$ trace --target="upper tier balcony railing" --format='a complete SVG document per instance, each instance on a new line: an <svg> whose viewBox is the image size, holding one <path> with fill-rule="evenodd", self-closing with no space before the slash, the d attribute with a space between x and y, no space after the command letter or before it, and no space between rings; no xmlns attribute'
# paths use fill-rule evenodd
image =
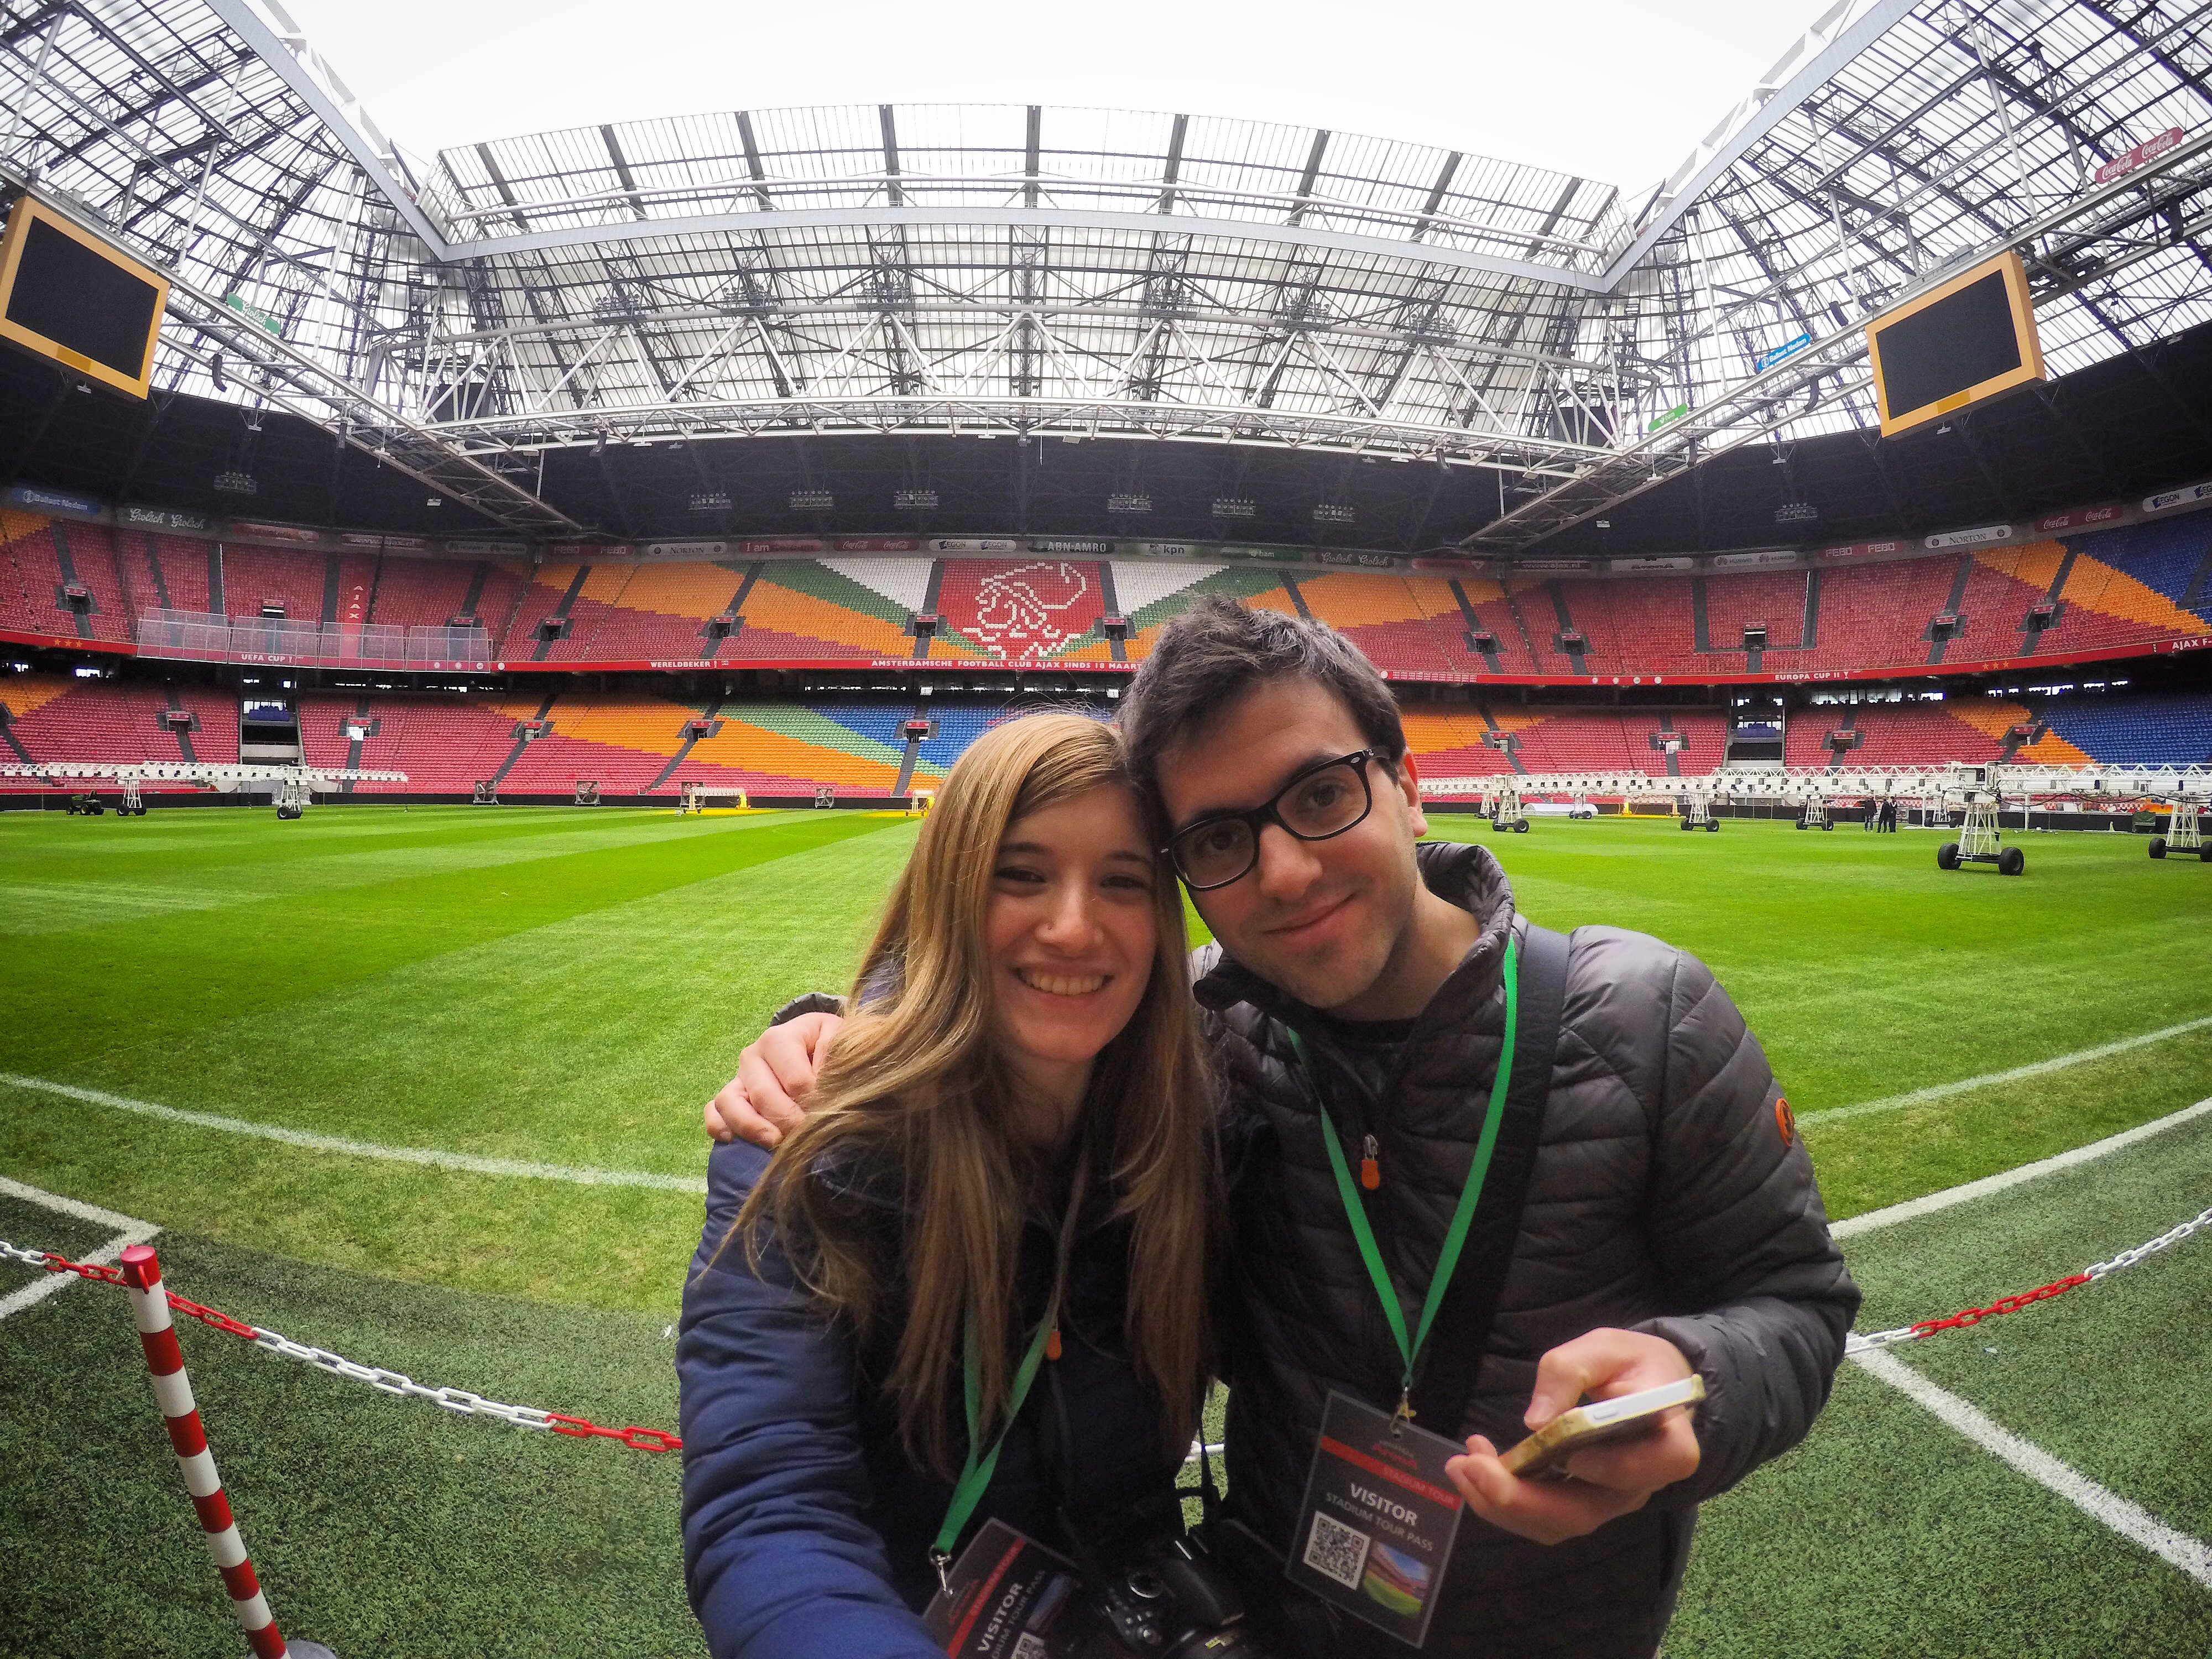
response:
<svg viewBox="0 0 2212 1659"><path fill-rule="evenodd" d="M445 626L330 623L149 609L137 618L136 642L141 656L297 666L373 667L403 672L489 670L492 662L491 641L486 629Z"/></svg>

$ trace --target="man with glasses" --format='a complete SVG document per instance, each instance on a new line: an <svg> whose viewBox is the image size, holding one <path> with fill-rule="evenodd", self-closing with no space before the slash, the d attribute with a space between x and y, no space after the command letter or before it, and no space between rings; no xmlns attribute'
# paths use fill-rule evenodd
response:
<svg viewBox="0 0 2212 1659"><path fill-rule="evenodd" d="M1825 1401L1858 1299L1828 1231L1809 1162L1758 1044L1703 964L1644 934L1587 926L1564 941L1518 919L1506 876L1486 848L1426 843L1416 773L1389 689L1350 642L1322 624L1207 600L1167 627L1122 702L1133 767L1170 826L1167 852L1217 942L1195 954L1194 988L1223 1078L1237 1244L1226 1274L1224 1364L1230 1386L1227 1553L1269 1650L1308 1659L1406 1650L1351 1613L1285 1580L1312 1551L1307 1486L1338 1395L1466 1445L1445 1471L1466 1507L1421 1646L1433 1654L1647 1659L1663 1634L1686 1565L1697 1504L1798 1442ZM1559 1480L1516 1479L1497 1451L1571 1407L1696 1374L1706 1396L1695 1420L1676 1411L1644 1438L1575 1452ZM746 1052L739 1079L708 1109L708 1127L773 1141L775 1121L795 1119L823 1021L792 1021ZM1547 972L1557 1036L1516 1045L1518 1016L1542 1000Z"/></svg>

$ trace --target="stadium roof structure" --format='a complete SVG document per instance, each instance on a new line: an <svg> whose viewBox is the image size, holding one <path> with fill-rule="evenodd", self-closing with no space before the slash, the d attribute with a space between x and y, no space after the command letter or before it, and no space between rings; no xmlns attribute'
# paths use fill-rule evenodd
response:
<svg viewBox="0 0 2212 1659"><path fill-rule="evenodd" d="M893 106L732 112L572 129L411 157L385 137L274 0L0 0L0 184L39 193L173 278L156 385L293 412L518 531L562 534L579 526L529 482L543 451L641 440L968 434L1145 438L1436 461L1498 473L1498 513L1452 532L1500 552L1530 545L1749 441L1874 426L1863 330L1870 315L2007 246L2027 259L2047 363L2063 374L2212 320L2212 55L2203 44L2212 5L2154 0L1839 0L1670 177L1644 198L1538 167L1326 131L1192 116L1023 106Z"/></svg>

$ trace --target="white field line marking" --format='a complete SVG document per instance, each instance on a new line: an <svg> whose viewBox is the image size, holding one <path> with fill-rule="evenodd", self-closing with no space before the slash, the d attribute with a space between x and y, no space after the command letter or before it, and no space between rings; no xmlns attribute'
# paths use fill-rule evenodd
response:
<svg viewBox="0 0 2212 1659"><path fill-rule="evenodd" d="M0 1194L90 1223L118 1231L146 1224L138 1219L85 1202L48 1193L0 1176Z"/></svg>
<svg viewBox="0 0 2212 1659"><path fill-rule="evenodd" d="M114 1265L124 1249L131 1244L149 1242L161 1231L155 1224L0 1177L0 1194L81 1219L117 1229L115 1236L80 1259L89 1263ZM8 1318L79 1280L78 1275L48 1271L37 1280L0 1298L0 1321Z"/></svg>
<svg viewBox="0 0 2212 1659"><path fill-rule="evenodd" d="M1832 1224L1830 1231L1838 1239L1882 1228L1939 1211L2106 1156L2212 1112L2212 1097L2172 1114L2061 1154Z"/></svg>
<svg viewBox="0 0 2212 1659"><path fill-rule="evenodd" d="M630 1170L612 1170L473 1156L436 1149L366 1142L171 1107L37 1078L0 1073L0 1085L49 1094L189 1126L273 1140L304 1149L383 1161L415 1164L482 1175L549 1180L581 1185L645 1188L703 1194L708 1188L704 1177Z"/></svg>
<svg viewBox="0 0 2212 1659"><path fill-rule="evenodd" d="M2173 1038L2212 1025L2212 1016L2205 1016L2165 1028L1996 1073L1989 1073L1855 1104L1797 1114L1797 1122L1807 1124L1835 1121L1865 1115L1903 1109L1982 1088L2045 1074Z"/></svg>
<svg viewBox="0 0 2212 1659"><path fill-rule="evenodd" d="M2173 1530L2136 1504L2101 1486L2039 1448L2008 1431L1966 1401L1941 1388L1885 1352L1868 1349L1850 1357L1854 1363L1915 1401L1964 1437L2106 1526L2165 1560L2207 1588L2212 1588L2212 1545Z"/></svg>

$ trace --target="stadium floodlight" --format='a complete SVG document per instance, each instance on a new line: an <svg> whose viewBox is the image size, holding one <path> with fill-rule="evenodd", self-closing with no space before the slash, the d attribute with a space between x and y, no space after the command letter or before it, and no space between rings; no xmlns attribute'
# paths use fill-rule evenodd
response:
<svg viewBox="0 0 2212 1659"><path fill-rule="evenodd" d="M1774 522L1778 524L1807 523L1817 520L1819 514L1817 507L1811 503L1801 501L1784 503L1775 509L1773 516Z"/></svg>
<svg viewBox="0 0 2212 1659"><path fill-rule="evenodd" d="M824 512L834 510L835 495L830 490L808 488L791 490L788 498L789 510L795 512Z"/></svg>
<svg viewBox="0 0 2212 1659"><path fill-rule="evenodd" d="M1150 494L1120 492L1109 494L1108 512L1113 514L1150 514L1153 509Z"/></svg>
<svg viewBox="0 0 2212 1659"><path fill-rule="evenodd" d="M1313 507L1311 514L1314 523L1326 525L1350 525L1355 521L1355 511L1350 505L1339 502L1319 502Z"/></svg>
<svg viewBox="0 0 2212 1659"><path fill-rule="evenodd" d="M939 505L938 492L933 489L901 489L894 491L893 504L895 510L902 511L935 510Z"/></svg>
<svg viewBox="0 0 2212 1659"><path fill-rule="evenodd" d="M1212 500L1210 515L1218 520L1250 520L1256 515L1255 503L1249 499L1224 497Z"/></svg>
<svg viewBox="0 0 2212 1659"><path fill-rule="evenodd" d="M258 493L258 482L250 473L234 469L218 473L212 481L212 488L219 493L244 495L252 495Z"/></svg>
<svg viewBox="0 0 2212 1659"><path fill-rule="evenodd" d="M727 511L732 504L730 496L726 492L717 491L693 492L689 498L689 509L694 513Z"/></svg>

